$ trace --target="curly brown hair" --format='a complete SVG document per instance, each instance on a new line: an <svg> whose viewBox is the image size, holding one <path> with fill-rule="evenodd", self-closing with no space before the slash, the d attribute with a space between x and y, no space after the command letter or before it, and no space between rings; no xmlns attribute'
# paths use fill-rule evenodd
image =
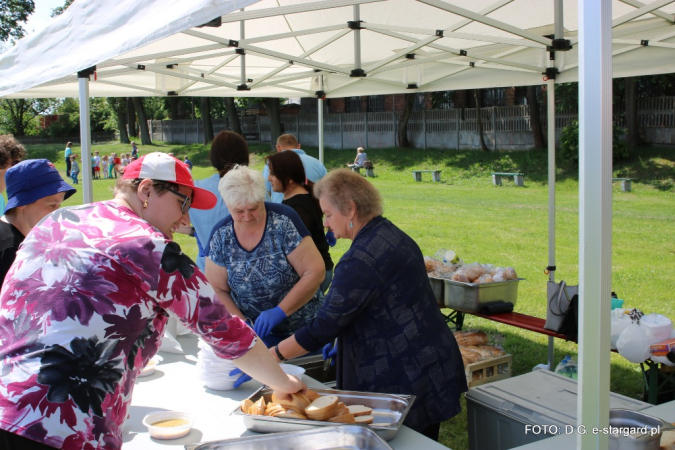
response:
<svg viewBox="0 0 675 450"><path fill-rule="evenodd" d="M3 168L9 165L13 165L25 159L27 152L21 143L15 139L13 135L9 134L7 135L0 135L0 168Z"/></svg>

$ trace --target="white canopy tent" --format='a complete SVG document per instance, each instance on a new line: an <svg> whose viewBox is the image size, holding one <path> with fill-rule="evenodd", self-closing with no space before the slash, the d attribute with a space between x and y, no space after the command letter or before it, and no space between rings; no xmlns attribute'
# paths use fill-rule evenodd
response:
<svg viewBox="0 0 675 450"><path fill-rule="evenodd" d="M197 0L119 0L115 2L79 0L41 32L27 37L0 57L1 97L81 97L85 202L92 200L89 160L88 97L167 96L338 97L540 84L548 83L549 128L549 266L555 266L555 233L554 82L580 81L581 96L580 213L580 267L581 295L579 421L589 428L606 426L609 394L609 307L599 299L609 299L611 263L611 77L675 72L674 0L658 0L645 4L637 0L605 0L585 1L539 0ZM583 448L605 448L606 436L589 434L578 438Z"/></svg>

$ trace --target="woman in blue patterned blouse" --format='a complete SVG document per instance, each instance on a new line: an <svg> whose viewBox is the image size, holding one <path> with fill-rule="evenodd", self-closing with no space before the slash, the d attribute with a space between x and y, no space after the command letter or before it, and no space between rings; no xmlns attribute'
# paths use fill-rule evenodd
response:
<svg viewBox="0 0 675 450"><path fill-rule="evenodd" d="M382 216L382 200L376 189L363 177L345 168L330 172L315 185L314 190L325 216L325 225L330 227L338 238L350 239L354 242L335 267L333 281L322 307L313 321L270 351L279 359L294 358L318 349L337 338L337 389L411 395L417 396L404 424L437 441L441 422L461 412L460 394L468 390L460 351L452 333L445 323L435 300L427 275L421 250L414 240Z"/></svg>
<svg viewBox="0 0 675 450"><path fill-rule="evenodd" d="M209 252L206 262L205 274L228 311L252 323L255 331L268 346L274 345L313 320L323 301L323 293L318 289L325 276L324 263L308 231L295 211L288 206L264 202L265 194L264 181L260 172L252 170L245 166L236 166L219 180L218 189L231 215L223 219L214 227L208 246Z"/></svg>

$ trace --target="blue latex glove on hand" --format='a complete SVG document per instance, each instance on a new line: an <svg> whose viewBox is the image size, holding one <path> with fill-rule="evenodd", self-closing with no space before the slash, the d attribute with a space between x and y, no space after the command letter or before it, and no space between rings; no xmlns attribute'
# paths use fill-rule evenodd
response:
<svg viewBox="0 0 675 450"><path fill-rule="evenodd" d="M332 342L328 344L326 344L323 348L323 359L327 361L330 357L331 359L331 366L335 366L335 357L337 353L337 342L334 347Z"/></svg>
<svg viewBox="0 0 675 450"><path fill-rule="evenodd" d="M241 371L241 369L237 368L236 368L229 373L230 376L234 376L240 374L242 375L235 381L234 386L235 389L240 387L241 385L242 384L248 381L252 380L252 378L246 374Z"/></svg>
<svg viewBox="0 0 675 450"><path fill-rule="evenodd" d="M336 239L334 234L333 231L328 231L326 234L326 240L330 247L332 247L336 245L337 239Z"/></svg>
<svg viewBox="0 0 675 450"><path fill-rule="evenodd" d="M287 317L283 310L278 305L277 307L264 311L260 315L256 320L254 326L254 330L259 337L263 338L271 333L272 329L286 319Z"/></svg>

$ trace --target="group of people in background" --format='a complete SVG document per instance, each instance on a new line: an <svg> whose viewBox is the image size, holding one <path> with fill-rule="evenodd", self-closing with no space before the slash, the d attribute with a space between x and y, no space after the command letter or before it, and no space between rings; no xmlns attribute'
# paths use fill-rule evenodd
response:
<svg viewBox="0 0 675 450"><path fill-rule="evenodd" d="M132 154L128 165L114 153L107 158L109 174L119 174L112 200L59 209L60 203L75 192L47 160L5 161L0 150L0 170L6 171L8 201L0 230L8 249L0 256L7 259L0 299L0 386L21 385L21 389L0 389L0 447L29 449L82 448L106 441L106 448L120 448L134 381L141 369L157 351L168 317L175 318L210 345L218 356L233 360L241 374L237 385L253 378L272 387L282 399L307 387L301 381L283 373L276 362L323 350L337 361L337 389L417 396L404 424L437 441L441 422L460 412L460 395L467 387L460 351L438 308L426 272L422 252L413 239L383 216L383 199L368 180L345 168L328 172L322 162L306 154L293 134L280 136L262 172L250 168L247 142L238 134L225 130L214 138L209 157L216 174L193 182L189 159L180 160L166 153ZM195 264L172 238L177 231L196 237L200 255ZM338 239L349 239L351 246L335 266L328 249ZM80 169L69 143L66 150L68 176Z"/></svg>
<svg viewBox="0 0 675 450"><path fill-rule="evenodd" d="M119 155L113 151L110 156L106 155L101 156L99 151L95 151L91 159L91 165L92 179L116 179L131 162L139 158L139 151L134 141L131 142L132 151L128 153L123 153ZM78 161L78 155L73 152L72 147L72 142L67 142L64 154L66 165L66 176L71 178L73 184L79 184L78 177L81 171Z"/></svg>

